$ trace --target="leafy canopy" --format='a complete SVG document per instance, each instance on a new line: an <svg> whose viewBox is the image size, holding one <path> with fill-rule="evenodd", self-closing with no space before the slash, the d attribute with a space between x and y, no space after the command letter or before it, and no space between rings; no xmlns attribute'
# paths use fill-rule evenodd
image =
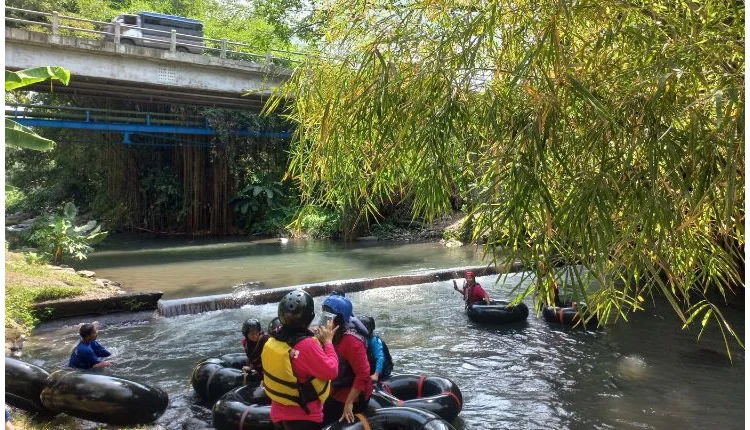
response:
<svg viewBox="0 0 750 430"><path fill-rule="evenodd" d="M332 0L325 11L327 33L319 56L311 56L266 108L271 111L288 97L288 117L297 123L289 175L298 182L305 203L361 210L364 217L376 215L381 202L413 193L416 215L436 216L450 209L450 196L457 183L468 183L474 238L486 237L490 254L500 245L508 259L520 260L535 271L538 281L525 290L514 289L520 298L535 292L538 304L550 301L560 266L588 268L576 271L571 285L559 285L565 294L587 302L589 315L596 314L601 322L627 318L649 296L664 296L684 323L718 321L723 336L743 344L712 300L745 285L739 270L744 259L744 2L704 1L602 1L575 2L414 0L401 2ZM588 287L594 278L601 288Z"/></svg>

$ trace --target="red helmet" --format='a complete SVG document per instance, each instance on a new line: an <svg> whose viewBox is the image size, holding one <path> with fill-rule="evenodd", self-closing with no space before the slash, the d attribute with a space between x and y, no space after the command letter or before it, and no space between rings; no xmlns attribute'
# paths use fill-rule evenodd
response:
<svg viewBox="0 0 750 430"><path fill-rule="evenodd" d="M474 278L475 276L474 272L468 271L465 273L465 277L470 277Z"/></svg>

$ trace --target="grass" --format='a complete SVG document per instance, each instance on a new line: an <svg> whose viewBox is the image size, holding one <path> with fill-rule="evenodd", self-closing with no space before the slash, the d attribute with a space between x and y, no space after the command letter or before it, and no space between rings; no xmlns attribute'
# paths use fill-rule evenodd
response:
<svg viewBox="0 0 750 430"><path fill-rule="evenodd" d="M80 428L83 421L65 414L61 414L51 418L34 417L33 414L15 408L11 410L11 422L13 423L15 430L67 430ZM112 428L125 429L145 429L150 427L141 425L133 427L112 427L104 425L99 425L98 429ZM87 422L87 427L90 427L91 422Z"/></svg>
<svg viewBox="0 0 750 430"><path fill-rule="evenodd" d="M45 301L87 296L93 294L111 293L109 289L101 287L91 280L68 271L56 270L47 265L37 264L27 262L23 255L18 253L6 252L5 265L6 274L5 295L5 326L14 328L28 334L39 321L39 316L32 311L32 306L36 303Z"/></svg>
<svg viewBox="0 0 750 430"><path fill-rule="evenodd" d="M16 430L64 430L76 428L75 419L66 415L62 415L52 418L51 420L43 418L35 418L26 412L15 408L11 413L11 420Z"/></svg>

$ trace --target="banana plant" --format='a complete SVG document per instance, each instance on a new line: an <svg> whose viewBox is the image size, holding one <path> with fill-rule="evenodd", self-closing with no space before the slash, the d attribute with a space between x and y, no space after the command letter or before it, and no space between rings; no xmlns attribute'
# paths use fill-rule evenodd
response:
<svg viewBox="0 0 750 430"><path fill-rule="evenodd" d="M5 70L5 91L7 92L49 79L59 81L65 85L68 85L70 78L70 72L62 67L52 66L46 66L21 70L16 72ZM54 142L41 136L34 132L31 128L24 126L9 118L5 118L5 142L7 145L41 151L48 151L54 149ZM13 186L6 184L5 188L6 192L15 189Z"/></svg>
<svg viewBox="0 0 750 430"><path fill-rule="evenodd" d="M49 66L26 69L15 72L5 70L5 92L10 91L49 79L60 81L63 85L68 85L70 78L70 72L62 67ZM48 151L54 149L54 142L38 135L33 130L18 123L6 117L5 122L5 134L6 144L17 147L26 148L41 151Z"/></svg>
<svg viewBox="0 0 750 430"><path fill-rule="evenodd" d="M108 233L101 230L100 226L93 220L78 226L75 223L78 211L75 205L69 202L65 206L62 214L57 214L49 216L46 221L35 229L30 238L30 242L35 243L42 253L46 256L56 265L60 264L65 254L79 261L85 259L88 253L93 251L92 245L97 243L106 238Z"/></svg>

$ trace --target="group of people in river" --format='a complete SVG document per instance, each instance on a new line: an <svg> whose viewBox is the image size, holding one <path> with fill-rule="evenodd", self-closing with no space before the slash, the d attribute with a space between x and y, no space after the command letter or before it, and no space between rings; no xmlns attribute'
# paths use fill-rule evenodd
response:
<svg viewBox="0 0 750 430"><path fill-rule="evenodd" d="M261 375L266 393L272 400L270 416L278 429L317 429L337 420L353 423L355 414L365 412L374 384L389 378L393 365L386 343L374 332L375 324L374 317L354 317L352 303L340 290L325 298L320 311L320 323L315 327L310 327L316 315L312 297L304 290L296 290L284 296L278 306L279 323L266 334L260 330L260 322L252 318L243 324L243 342L248 359L247 370Z"/></svg>
<svg viewBox="0 0 750 430"><path fill-rule="evenodd" d="M374 385L389 378L393 368L393 361L386 343L375 333L375 320L372 316L355 317L352 303L342 291L335 291L325 299L320 310L319 325L310 327L316 315L313 298L305 290L295 290L285 295L278 304L278 317L271 321L265 333L259 319L251 318L243 322L241 329L242 337L241 344L248 358L243 369L250 381L262 382L266 393L271 400L271 419L278 430L296 430L319 429L335 421L354 422L356 414L365 412ZM79 331L81 340L71 353L68 367L88 369L112 366L112 362L106 360L112 354L97 341L98 332L95 324L83 324ZM491 303L489 294L477 283L473 272L467 272L464 285L460 290L454 280L454 289L461 292L466 304Z"/></svg>
<svg viewBox="0 0 750 430"><path fill-rule="evenodd" d="M326 298L320 310L320 324L310 329L316 314L313 298L304 290L295 290L285 295L278 304L278 317L271 321L265 333L258 319L252 318L244 321L241 328L242 337L241 344L248 358L242 370L248 374L248 381L262 382L266 393L271 400L271 419L278 429L297 430L318 429L337 420L354 423L355 414L365 412L374 385L390 377L393 364L387 345L375 332L375 319L369 316L354 317L352 303L342 291L336 291ZM79 331L81 339L72 352L68 365L73 368L86 369L107 367L113 364L105 359L112 354L97 341L98 333L95 324L83 324Z"/></svg>

